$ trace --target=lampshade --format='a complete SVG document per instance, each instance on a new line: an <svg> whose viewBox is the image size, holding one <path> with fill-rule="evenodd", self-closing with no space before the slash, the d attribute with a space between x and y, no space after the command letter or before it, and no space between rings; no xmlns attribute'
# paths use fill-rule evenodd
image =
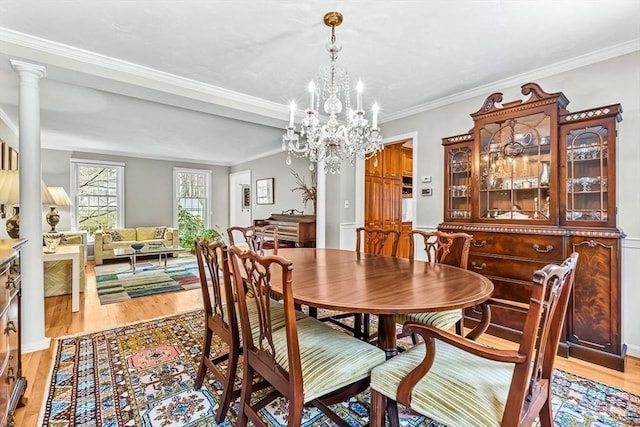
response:
<svg viewBox="0 0 640 427"><path fill-rule="evenodd" d="M67 194L63 187L48 187L48 190L51 196L51 200L49 203L45 203L43 198L43 204L60 207L68 207L73 205L73 204L70 198Z"/></svg>
<svg viewBox="0 0 640 427"><path fill-rule="evenodd" d="M0 204L7 204L12 205L19 204L19 172L16 170L0 170Z"/></svg>

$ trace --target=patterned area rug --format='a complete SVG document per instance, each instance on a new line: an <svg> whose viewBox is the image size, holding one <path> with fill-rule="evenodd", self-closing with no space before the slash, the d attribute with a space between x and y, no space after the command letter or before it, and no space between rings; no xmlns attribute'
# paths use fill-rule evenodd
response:
<svg viewBox="0 0 640 427"><path fill-rule="evenodd" d="M136 270L135 275L132 271L129 263L108 264L95 267L96 273L96 283L99 300L102 305L125 301L133 298L162 293L194 289L199 287L199 276L195 257L189 256L168 259L166 272L162 264L158 264L157 257L145 260L139 260L136 264Z"/></svg>
<svg viewBox="0 0 640 427"><path fill-rule="evenodd" d="M163 426L212 426L219 395L215 382L210 378L200 390L194 390L193 385L198 367L203 329L202 312L196 311L179 315L79 336L58 339L55 357L48 385L48 394L43 406L38 425L54 427L71 426L144 426L148 427ZM640 397L556 369L553 381L553 409L557 426L640 426ZM366 392L333 408L354 426L367 424L369 396ZM271 426L286 426L286 401L276 400L261 413ZM441 425L403 409L400 415L402 426L437 427ZM313 408L305 410L304 427L333 426L323 414ZM238 403L234 402L223 426L235 425ZM219 342L218 351L225 350Z"/></svg>

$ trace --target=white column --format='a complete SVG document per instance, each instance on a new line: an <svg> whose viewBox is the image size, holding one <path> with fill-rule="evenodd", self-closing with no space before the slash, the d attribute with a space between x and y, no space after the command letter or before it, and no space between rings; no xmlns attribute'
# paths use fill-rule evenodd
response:
<svg viewBox="0 0 640 427"><path fill-rule="evenodd" d="M41 166L40 113L39 80L46 76L46 70L42 66L11 59L12 68L19 74L20 82L19 105L19 156L20 190L20 238L28 240L23 248L21 263L22 285L21 340L23 353L49 348L49 340L45 335L42 233Z"/></svg>

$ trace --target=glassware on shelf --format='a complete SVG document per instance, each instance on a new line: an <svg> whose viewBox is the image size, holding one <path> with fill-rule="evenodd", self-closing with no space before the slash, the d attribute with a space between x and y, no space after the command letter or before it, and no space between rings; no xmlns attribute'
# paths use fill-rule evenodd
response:
<svg viewBox="0 0 640 427"><path fill-rule="evenodd" d="M541 187L545 187L549 186L550 172L549 167L549 163L547 162L541 162L541 167L542 169L540 175L539 183Z"/></svg>
<svg viewBox="0 0 640 427"><path fill-rule="evenodd" d="M592 190L592 185L597 184L599 181L599 177L582 177L574 180L574 182L580 185L582 185L582 191L584 192L588 192Z"/></svg>

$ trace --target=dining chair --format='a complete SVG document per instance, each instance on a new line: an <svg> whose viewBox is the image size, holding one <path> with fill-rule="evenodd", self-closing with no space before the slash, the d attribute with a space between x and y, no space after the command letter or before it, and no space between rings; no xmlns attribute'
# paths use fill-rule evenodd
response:
<svg viewBox="0 0 640 427"><path fill-rule="evenodd" d="M237 297L233 284L228 255L228 248L225 243L220 241L212 242L201 239L194 240L200 280L205 322L202 353L195 384L196 389L201 389L208 370L222 385L222 392L220 396L220 402L215 418L217 423L221 423L225 419L231 400L239 396L239 389L234 390L234 385L239 356L243 351L240 325L238 319ZM272 316L274 327L284 327L284 310L282 304L272 299ZM211 355L213 336L218 338L228 347L227 351L217 355ZM296 318L303 318L307 316L296 310ZM220 364L226 361L226 369L221 369ZM258 387L263 388L267 385L261 383ZM258 315L252 311L251 316ZM257 334L259 330L251 332Z"/></svg>
<svg viewBox="0 0 640 427"><path fill-rule="evenodd" d="M251 226L247 227L235 226L227 228L227 232L231 246L246 244L250 250L260 253L263 253L265 249L272 249L275 254L279 246L278 237L278 225L271 224L263 226Z"/></svg>
<svg viewBox="0 0 640 427"><path fill-rule="evenodd" d="M211 372L216 380L222 384L222 392L219 405L215 417L216 422L220 423L225 419L231 400L239 396L239 391L234 392L233 388L239 356L241 352L240 334L236 314L234 295L231 281L227 247L224 242L210 242L200 239L195 239L195 247L199 273L205 320L203 348L194 388L201 389L208 370ZM211 354L212 343L214 335L220 338L228 347L228 351L217 356ZM227 361L227 369L220 369L220 363Z"/></svg>
<svg viewBox="0 0 640 427"><path fill-rule="evenodd" d="M398 245L400 234L397 230L361 227L356 228L356 253L364 252L379 255L397 256ZM319 319L325 322L329 322L342 328L350 332L356 337L368 341L375 339L375 334L370 334L370 315L361 313L345 313L332 310L328 310L329 314ZM353 327L341 321L343 319L353 317Z"/></svg>
<svg viewBox="0 0 640 427"><path fill-rule="evenodd" d="M406 323L403 329L420 334L424 341L374 369L371 376L371 427L378 427L384 425L384 414L388 401L399 403L444 425L457 426L530 426L539 415L541 427L553 426L551 403L551 382L554 360L558 347L579 254L574 253L560 265L549 264L533 274L529 304L518 304L491 298L486 305L527 312L518 350L494 349L441 329L417 323ZM397 426L397 411L389 410L390 423Z"/></svg>
<svg viewBox="0 0 640 427"><path fill-rule="evenodd" d="M341 401L366 389L371 369L385 361L385 354L383 350L341 332L311 317L296 319L294 307L293 284L293 263L278 255L262 256L252 251L243 251L237 247L231 247L230 256L236 288L244 347L243 362L244 376L237 421L237 426L245 426L249 420L255 425L267 426L257 411L279 394L288 399L287 425L301 426L304 405L314 405L328 416L333 422L341 426L348 426L347 422L329 409L328 405ZM273 283L281 284L285 321L284 327L274 327L272 307L269 303ZM275 392L256 402L252 402L253 385L252 380L255 373L274 387ZM243 276L248 278L247 283L254 297L245 299ZM253 316L249 315L253 309L259 315ZM253 335L250 330L259 330L259 334Z"/></svg>
<svg viewBox="0 0 640 427"><path fill-rule="evenodd" d="M386 229L363 227L358 227L356 230L356 252L361 252L361 250L367 253L378 255L383 255L395 257L397 253L400 235L399 231L392 229Z"/></svg>
<svg viewBox="0 0 640 427"><path fill-rule="evenodd" d="M445 264L467 269L470 248L473 237L464 232L448 233L437 230L429 232L420 230L412 230L409 234L410 246L409 259L413 261L415 254L416 240L421 243L417 246L422 248L428 262ZM415 322L433 326L446 330L456 324L456 331L459 335L463 335L463 313L461 309L433 312L400 314L396 316L396 322L402 324L406 322ZM413 345L417 344L417 336L412 334Z"/></svg>

